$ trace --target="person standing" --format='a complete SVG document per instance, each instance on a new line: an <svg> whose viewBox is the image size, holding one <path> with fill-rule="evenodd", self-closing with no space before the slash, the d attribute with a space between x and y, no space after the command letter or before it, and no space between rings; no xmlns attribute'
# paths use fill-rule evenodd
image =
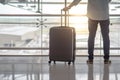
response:
<svg viewBox="0 0 120 80"><path fill-rule="evenodd" d="M103 39L103 43L104 55L104 61L105 65L107 63L111 63L110 59L109 61L110 47L109 32L109 22L110 24L109 17L109 2L112 0L88 0L87 10L88 24L89 35L88 40L88 55L89 53L87 63L88 63L92 64L94 59L94 47L95 37L98 25L99 23L100 25L101 31ZM66 11L72 8L73 6L78 5L78 3L82 0L73 0L73 3L72 1L70 5L69 3L69 6L63 8L64 11Z"/></svg>

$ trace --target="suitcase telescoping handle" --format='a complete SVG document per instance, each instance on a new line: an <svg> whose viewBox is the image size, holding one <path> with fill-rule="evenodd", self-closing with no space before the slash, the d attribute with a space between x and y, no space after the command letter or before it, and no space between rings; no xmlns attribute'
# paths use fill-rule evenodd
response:
<svg viewBox="0 0 120 80"><path fill-rule="evenodd" d="M67 27L69 26L69 11L64 11L61 9L61 27ZM63 21L63 16L64 18L64 22ZM64 14L62 13L64 12ZM64 26L62 25L64 24Z"/></svg>
<svg viewBox="0 0 120 80"><path fill-rule="evenodd" d="M64 16L64 28L65 27L69 26L69 9L68 11L63 11L62 9L61 10L61 27L63 27L63 17ZM65 0L65 8L67 5L67 0ZM63 14L63 12L64 12L64 15Z"/></svg>

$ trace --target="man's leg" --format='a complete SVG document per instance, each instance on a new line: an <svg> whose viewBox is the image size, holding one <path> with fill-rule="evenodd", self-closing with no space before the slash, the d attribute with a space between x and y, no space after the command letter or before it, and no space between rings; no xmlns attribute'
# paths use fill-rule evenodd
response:
<svg viewBox="0 0 120 80"><path fill-rule="evenodd" d="M94 53L93 55L94 51L94 42L97 29L97 27L98 21L89 19L88 24L89 35L88 40L88 51L89 57L88 55L89 60L93 60L93 57Z"/></svg>
<svg viewBox="0 0 120 80"><path fill-rule="evenodd" d="M101 30L103 39L103 43L104 53L104 59L105 61L109 61L109 55L110 51L109 53L110 48L110 44L109 35L109 19L107 20L100 21Z"/></svg>

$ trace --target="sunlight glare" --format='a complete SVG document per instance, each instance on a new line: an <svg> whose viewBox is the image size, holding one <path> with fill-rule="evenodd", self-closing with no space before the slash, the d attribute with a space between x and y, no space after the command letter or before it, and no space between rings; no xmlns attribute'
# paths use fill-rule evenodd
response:
<svg viewBox="0 0 120 80"><path fill-rule="evenodd" d="M75 28L77 33L87 33L88 31L88 18L84 16L80 16L82 17L71 17L69 23L70 21L70 26L74 27Z"/></svg>
<svg viewBox="0 0 120 80"><path fill-rule="evenodd" d="M74 16L69 18L70 27L71 26L73 26L76 30L76 32L82 32L80 33L84 32L84 33L88 32L88 27L87 29L88 25L87 27L88 21L88 19L86 15L87 11L87 6L85 5L79 4L81 5L78 5L70 9L69 14L73 14L78 15L80 16Z"/></svg>

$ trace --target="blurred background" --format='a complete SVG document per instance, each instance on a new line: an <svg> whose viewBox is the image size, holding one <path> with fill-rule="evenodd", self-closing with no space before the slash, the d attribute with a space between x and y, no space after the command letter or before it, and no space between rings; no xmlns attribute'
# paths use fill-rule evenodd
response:
<svg viewBox="0 0 120 80"><path fill-rule="evenodd" d="M0 55L48 55L49 53L49 29L52 27L56 27L62 25L60 24L61 18L61 10L65 5L65 0L0 0ZM86 16L87 6L87 0L83 0L76 6L72 8L69 12L69 25L70 27L74 27L76 30L76 55L78 55L82 56L87 55L87 45L88 33L88 29L87 24L88 26L87 20L88 20ZM120 47L120 0L112 0L109 5L110 9L109 8L110 16L110 49L111 55L116 56L120 55L120 51L119 53ZM96 36L95 47L95 55L103 55L102 37L101 36L100 29L98 28ZM67 0L67 5L69 5L72 1L73 0ZM64 22L64 17L63 19L63 24Z"/></svg>

